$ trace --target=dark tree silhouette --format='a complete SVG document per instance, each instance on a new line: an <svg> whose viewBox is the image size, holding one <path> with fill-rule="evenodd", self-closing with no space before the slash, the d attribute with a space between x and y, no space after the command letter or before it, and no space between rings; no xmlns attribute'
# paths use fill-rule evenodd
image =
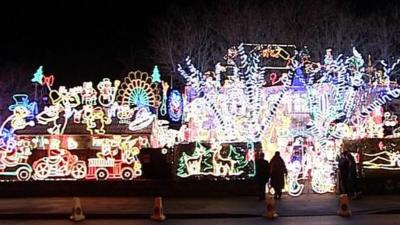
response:
<svg viewBox="0 0 400 225"><path fill-rule="evenodd" d="M29 95L31 101L34 99L34 93L35 87L30 81L33 75L37 68L33 69L30 69L23 65L19 64L2 64L0 67L0 121L4 121L5 118L11 114L7 107L14 102L12 98L13 95L19 93L24 93Z"/></svg>
<svg viewBox="0 0 400 225"><path fill-rule="evenodd" d="M356 47L365 56L371 55L373 59L389 61L400 54L397 52L400 42L400 14L399 9L400 3L393 1L378 3L372 6L362 2L355 2L325 0L317 1L308 0L300 1L296 0L264 1L221 0L217 1L200 1L190 7L182 3L176 3L168 9L166 14L155 20L160 22L154 23L153 37L149 43L154 52L153 61L160 65L161 73L179 79L176 75L177 69L176 65L182 62L188 56L192 56L193 62L201 72L212 68L217 62L222 61L227 49L242 42L249 43L260 43L293 44L299 47L308 46L312 58L323 60L324 49L331 48L336 52L351 54L352 47Z"/></svg>

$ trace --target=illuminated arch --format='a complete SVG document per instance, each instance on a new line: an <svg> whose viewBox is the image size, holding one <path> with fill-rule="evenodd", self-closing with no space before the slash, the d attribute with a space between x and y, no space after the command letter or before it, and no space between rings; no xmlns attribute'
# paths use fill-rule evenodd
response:
<svg viewBox="0 0 400 225"><path fill-rule="evenodd" d="M127 77L126 76L123 83L122 83L118 92L117 100L121 105L140 106L147 106L158 107L160 99L159 92L157 88L157 84L153 83L151 77L147 73L139 71L134 72L130 72Z"/></svg>

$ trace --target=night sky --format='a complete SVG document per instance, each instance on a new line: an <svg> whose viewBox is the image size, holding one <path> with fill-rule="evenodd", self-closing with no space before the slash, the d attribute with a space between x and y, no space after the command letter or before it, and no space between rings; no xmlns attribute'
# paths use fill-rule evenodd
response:
<svg viewBox="0 0 400 225"><path fill-rule="evenodd" d="M132 67L151 72L152 64L149 59L150 49L146 46L152 24L168 3L157 3L153 0L141 1L141 6L134 4L127 4L122 1L118 2L114 1L46 1L39 3L39 1L21 2L10 1L1 5L0 10L0 26L2 30L0 38L0 65L6 65L10 63L21 64L28 68L32 68L32 74L39 65L43 65L46 74L56 74L56 85L71 84L77 84L86 80L99 80L103 77L121 78L127 74L119 74L127 69L127 62L132 57L134 61Z"/></svg>
<svg viewBox="0 0 400 225"><path fill-rule="evenodd" d="M11 1L1 2L0 13L0 27L2 31L0 37L0 66L11 64L20 64L30 69L34 72L39 65L44 65L45 74L56 74L56 85L75 85L88 80L98 81L101 77L121 78L125 76L129 68L150 72L155 63L150 59L151 49L148 45L148 40L151 36L151 30L156 22L172 3L187 4L203 4L199 1L164 1L146 0L139 3L135 1L39 1ZM354 1L354 8L362 13L372 9L382 3L367 3L363 1Z"/></svg>

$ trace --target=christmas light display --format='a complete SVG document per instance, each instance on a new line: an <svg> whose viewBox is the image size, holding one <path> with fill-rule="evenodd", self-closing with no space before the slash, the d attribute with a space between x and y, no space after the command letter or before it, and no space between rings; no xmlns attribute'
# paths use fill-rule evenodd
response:
<svg viewBox="0 0 400 225"><path fill-rule="evenodd" d="M287 54L279 55L286 52L274 47L259 48L260 51L246 50L247 45L243 44L231 49L226 56L227 64L218 63L215 72L219 77L231 67L235 72L226 77L224 82L208 79L187 59L187 71L180 66L178 70L187 81L188 90L193 90L198 94L190 98L184 110L184 122L188 123L189 136L185 140L192 141L212 142L216 140L220 142L228 142L262 141L264 150L269 155L275 151L280 151L288 164L289 171L288 180L289 194L297 196L303 192L304 182L310 182L312 189L317 193L334 192L335 182L336 158L339 153L339 145L344 138L384 137L383 126L396 124L398 118L392 117L378 123L375 117L384 117L383 113L378 115L376 110L399 96L398 86L387 81L397 64L390 66L384 65L386 83L369 86L366 80L364 60L359 52L354 48L351 56L338 55L335 59L332 49L328 49L323 63L312 62L306 50L299 51L294 55ZM266 58L280 58L288 61L287 70L279 77L274 71L269 77L275 85L278 80L282 82L282 86L264 87L264 74L268 67L263 65L259 57ZM307 145L300 160L290 161L294 141L295 136L305 136L311 145ZM202 152L208 152L199 148L199 153L185 156L188 161L182 162L195 174L199 172L198 160ZM283 112L288 116L285 123L280 122L282 115L277 116L277 112Z"/></svg>
<svg viewBox="0 0 400 225"><path fill-rule="evenodd" d="M146 107L139 107L135 115L135 119L129 123L129 130L133 131L138 130L140 130L150 125L153 121L155 117L155 115L150 112Z"/></svg>
<svg viewBox="0 0 400 225"><path fill-rule="evenodd" d="M43 70L43 66L39 66L39 67L33 76L34 77L30 80L34 83L42 84Z"/></svg>
<svg viewBox="0 0 400 225"><path fill-rule="evenodd" d="M42 85L47 85L45 86L49 87L53 86L54 82L54 77L53 75L45 76L43 74L42 79Z"/></svg>
<svg viewBox="0 0 400 225"><path fill-rule="evenodd" d="M156 107L159 105L160 97L157 88L157 84L153 83L151 77L146 73L138 71L129 73L122 84L120 90L119 88L117 99L121 105L140 106L149 106Z"/></svg>
<svg viewBox="0 0 400 225"><path fill-rule="evenodd" d="M148 78L147 74L140 72L130 73L120 89L120 82L117 80L113 82L106 77L98 83L96 91L92 82L84 82L82 86L75 87L68 89L62 85L57 89L52 88L54 80L53 76L44 76L41 66L34 76L33 82L40 83L49 89L49 104L39 110L36 102L30 102L28 96L24 94L17 94L13 96L15 104L8 106L12 113L1 125L0 152L0 175L8 176L7 180L15 179L22 181L31 179L38 180L71 180L94 179L100 180L111 179L132 179L142 175L141 164L138 157L141 148L150 146L147 137L117 136L98 138L97 135L106 135L108 127L115 121L119 124L124 124L127 130L134 131L140 131L150 126L155 118L149 107L154 107L158 105L157 91ZM39 127L39 134L33 135L20 135L15 132L29 130L29 127ZM66 134L71 124L72 121L81 133L76 137ZM118 90L121 94L120 99L124 104L116 102ZM91 157L90 151L96 152L96 158ZM85 140L93 146L81 142ZM128 94L128 101L123 97ZM86 151L90 152L85 155L81 154Z"/></svg>
<svg viewBox="0 0 400 225"><path fill-rule="evenodd" d="M102 107L95 107L91 112L87 118L86 121L86 128L90 133L91 134L95 133L98 134L104 134L105 132L105 125L107 124L111 124L112 121L111 120L108 116L106 116L104 111L103 111Z"/></svg>
<svg viewBox="0 0 400 225"><path fill-rule="evenodd" d="M79 160L77 156L72 154L70 151L63 149L54 149L53 151L49 151L49 155L47 157L43 157L36 161L32 165L34 172L33 176L35 180L42 180L53 177L66 177L71 176L72 179L83 179L86 175L86 164L83 160Z"/></svg>
<svg viewBox="0 0 400 225"><path fill-rule="evenodd" d="M370 169L377 170L375 169L390 170L400 170L400 151L395 148L397 144L393 143L388 143L385 145L381 140L378 144L378 145L376 149L380 150L373 153L368 153L364 152L363 154L364 158L363 163L363 167L366 169Z"/></svg>
<svg viewBox="0 0 400 225"><path fill-rule="evenodd" d="M186 81L186 87L178 89L170 89L169 84L161 80L156 65L151 76L140 71L132 72L122 81L105 78L96 83L85 82L80 86L69 88L64 87L54 88L54 75L43 75L43 68L39 67L31 81L48 89L49 103L40 107L23 94L13 96L15 103L9 107L11 115L2 122L0 129L0 174L11 180L54 180L61 179L82 180L133 179L142 175L139 157L141 147L147 147L175 149L174 155L175 171L178 178L213 179L249 179L255 175L254 164L255 147L253 143L261 143L265 155L269 157L279 150L288 167L287 190L290 195L300 196L303 192L307 182L315 193L334 192L337 161L341 144L345 140L371 138L400 137L400 129L397 116L385 106L400 95L400 86L394 82L396 69L400 64L400 59L389 65L381 60L382 70L373 72L371 59L366 63L361 54L353 47L351 56L336 55L332 49L327 49L322 62L313 62L306 48L291 51L292 45L242 44L229 49L225 57L226 61L217 63L214 71L199 71L188 56L183 65L178 65L178 72ZM386 144L377 151L362 151L364 169L400 170L400 155L397 150ZM279 65L270 65L271 60L279 60ZM165 120L167 113L171 122Z"/></svg>
<svg viewBox="0 0 400 225"><path fill-rule="evenodd" d="M168 100L168 113L169 117L172 121L176 122L180 121L183 113L183 100L182 96L178 90L171 90Z"/></svg>
<svg viewBox="0 0 400 225"><path fill-rule="evenodd" d="M101 106L105 107L109 107L113 104L115 100L118 87L120 83L119 79L115 81L113 87L111 82L108 78L104 78L101 82L98 83L97 87L99 91L98 101Z"/></svg>
<svg viewBox="0 0 400 225"><path fill-rule="evenodd" d="M156 82L159 83L161 82L160 77L160 75L159 70L157 65L156 64L153 70L152 77L152 82Z"/></svg>
<svg viewBox="0 0 400 225"><path fill-rule="evenodd" d="M169 88L169 84L168 83L163 81L162 84L162 93L163 93L161 106L160 107L160 113L163 117L164 116L167 114L167 93Z"/></svg>
<svg viewBox="0 0 400 225"><path fill-rule="evenodd" d="M400 170L400 151L392 152L387 151L383 151L378 153L372 154L365 153L364 156L370 157L373 159L367 160L363 162L364 168L370 169L374 169L395 170ZM378 161L382 161L379 164Z"/></svg>
<svg viewBox="0 0 400 225"><path fill-rule="evenodd" d="M170 148L174 146L176 143L180 143L184 141L185 140L184 136L185 126L182 126L180 130L169 129L169 121L165 120L160 120L156 119L153 124L152 128L151 141L151 146L157 148L161 148L166 147Z"/></svg>
<svg viewBox="0 0 400 225"><path fill-rule="evenodd" d="M254 148L254 144L248 144L247 148L231 145L224 147L219 143L214 143L208 148L197 142L193 151L193 154L189 155L186 152L182 152L177 168L177 176L183 178L197 176L206 176L208 175L218 177L239 177L245 174L245 176L250 177L255 176Z"/></svg>
<svg viewBox="0 0 400 225"><path fill-rule="evenodd" d="M9 145L12 141L13 148L8 148L8 150L2 149L0 152L0 169L1 167L0 175L7 177L16 177L20 181L26 181L30 179L32 175L33 171L31 166L28 162L28 158L32 155L32 150L35 146L35 145L24 139L18 141L14 140L9 140Z"/></svg>

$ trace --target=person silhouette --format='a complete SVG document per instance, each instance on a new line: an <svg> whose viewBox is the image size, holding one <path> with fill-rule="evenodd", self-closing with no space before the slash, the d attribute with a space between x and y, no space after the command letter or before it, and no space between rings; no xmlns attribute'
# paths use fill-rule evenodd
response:
<svg viewBox="0 0 400 225"><path fill-rule="evenodd" d="M270 176L271 178L270 183L274 190L274 198L276 199L280 199L282 194L282 190L284 186L284 176L287 175L287 170L284 162L280 155L280 151L276 151L275 154L271 160L270 165Z"/></svg>
<svg viewBox="0 0 400 225"><path fill-rule="evenodd" d="M265 198L265 188L267 183L269 179L269 164L267 160L265 160L265 156L264 153L261 152L259 155L258 159L256 161L256 178L258 189L258 194L259 200L264 200Z"/></svg>

